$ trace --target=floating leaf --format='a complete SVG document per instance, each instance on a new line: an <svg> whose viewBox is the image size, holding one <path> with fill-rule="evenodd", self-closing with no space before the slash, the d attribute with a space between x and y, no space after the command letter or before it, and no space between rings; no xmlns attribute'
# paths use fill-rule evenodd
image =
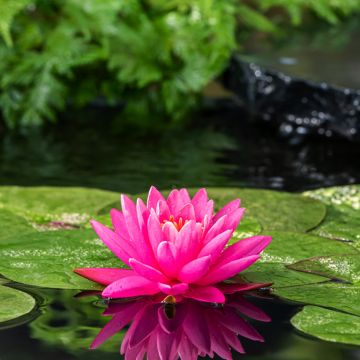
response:
<svg viewBox="0 0 360 360"><path fill-rule="evenodd" d="M0 247L0 273L4 276L12 280L22 283L44 287L54 288L75 289L99 289L98 285L83 278L73 273L73 269L81 267L119 267L123 266L120 260L113 255L97 237L95 233L91 230L71 230L67 231L62 231L40 232L18 237L11 244Z"/></svg>
<svg viewBox="0 0 360 360"><path fill-rule="evenodd" d="M52 221L60 221L69 224L81 225L87 223L98 211L109 203L119 199L119 194L113 192L95 189L51 187L28 187L4 186L0 188L0 207L10 210L19 215L21 215L34 222L39 223L44 223Z"/></svg>
<svg viewBox="0 0 360 360"><path fill-rule="evenodd" d="M33 297L26 293L6 286L0 285L0 322L4 322L12 320L22 316L30 312L35 306L35 301Z"/></svg>
<svg viewBox="0 0 360 360"><path fill-rule="evenodd" d="M17 237L27 233L32 233L37 231L23 218L9 211L4 209L0 209L0 244L4 244L10 241L13 241Z"/></svg>
<svg viewBox="0 0 360 360"><path fill-rule="evenodd" d="M290 268L299 271L320 275L335 280L347 282L360 285L360 253L355 253L355 254L335 256L331 256L319 257L304 260L288 266Z"/></svg>
<svg viewBox="0 0 360 360"><path fill-rule="evenodd" d="M243 273L247 279L256 282L273 282L273 288L287 286L291 286L325 281L327 279L313 274L296 274L296 271L287 269L285 266L307 258L319 255L324 256L357 253L355 249L345 243L312 235L291 232L269 231L265 234L271 235L273 239L270 245L264 251L259 262L255 264Z"/></svg>
<svg viewBox="0 0 360 360"><path fill-rule="evenodd" d="M334 187L305 192L304 195L321 201L328 205L328 209L327 214L324 220L313 232L322 236L337 239L354 241L353 245L358 248L360 248L360 185L352 185L350 186Z"/></svg>
<svg viewBox="0 0 360 360"><path fill-rule="evenodd" d="M360 317L351 315L314 306L306 306L302 311L292 318L291 323L299 330L324 340L335 342L339 342L356 345L360 345Z"/></svg>
<svg viewBox="0 0 360 360"><path fill-rule="evenodd" d="M302 303L326 307L338 310L360 316L360 287L357 285L345 284L341 283L325 282L327 283L311 284L279 288L275 289L275 294L283 298Z"/></svg>

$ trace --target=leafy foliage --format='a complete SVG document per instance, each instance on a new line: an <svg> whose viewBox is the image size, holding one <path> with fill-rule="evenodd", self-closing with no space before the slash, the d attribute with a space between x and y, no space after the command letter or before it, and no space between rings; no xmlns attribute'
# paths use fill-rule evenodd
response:
<svg viewBox="0 0 360 360"><path fill-rule="evenodd" d="M110 0L105 2L101 0L66 1L54 0L0 0L0 33L3 37L0 41L0 107L6 124L10 127L40 125L47 121L55 121L58 113L67 105L82 106L92 101L102 99L109 105L126 101L127 105L123 118L132 121L145 121L178 120L195 105L202 88L223 70L231 53L237 48L236 35L255 30L276 33L287 19L279 9L285 9L294 25L298 25L302 19L304 10L309 10L331 23L336 23L341 16L346 15L360 8L359 0L330 1L324 0L298 0L289 2L282 0L253 1L203 0L190 1L186 0L134 0L124 1Z"/></svg>

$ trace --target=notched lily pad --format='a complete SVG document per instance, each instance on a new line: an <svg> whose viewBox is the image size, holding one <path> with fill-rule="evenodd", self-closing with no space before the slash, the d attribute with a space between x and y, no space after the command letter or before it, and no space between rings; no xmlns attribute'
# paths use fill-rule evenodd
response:
<svg viewBox="0 0 360 360"><path fill-rule="evenodd" d="M360 345L360 317L314 306L306 306L302 311L292 318L291 322L295 327L301 331L321 339L328 341L345 343L347 344Z"/></svg>
<svg viewBox="0 0 360 360"><path fill-rule="evenodd" d="M316 257L311 259L307 259L290 265L287 267L295 270L318 275L326 277L333 280L346 282L355 284L360 282L360 253L355 254L321 257Z"/></svg>
<svg viewBox="0 0 360 360"><path fill-rule="evenodd" d="M16 238L11 244L5 245L0 247L0 273L10 279L22 283L38 286L52 288L75 289L99 289L98 285L83 278L73 273L74 268L89 267L118 267L125 266L100 241L92 230L70 230L68 231L61 231L41 232Z"/></svg>
<svg viewBox="0 0 360 360"><path fill-rule="evenodd" d="M345 243L312 235L291 232L269 231L265 233L273 238L271 243L263 252L260 260L243 273L248 280L256 282L272 282L274 289L286 286L292 286L304 284L309 284L326 281L326 278L315 274L296 273L297 271L286 268L285 265L289 265L307 258L319 255L325 255L323 256L357 253L355 249Z"/></svg>
<svg viewBox="0 0 360 360"><path fill-rule="evenodd" d="M35 299L27 293L6 286L0 285L0 322L6 322L20 317L25 315L33 310L36 304Z"/></svg>
<svg viewBox="0 0 360 360"><path fill-rule="evenodd" d="M352 241L354 246L360 249L360 185L349 185L351 186L334 187L305 192L303 195L317 199L328 205L328 209L327 214L324 220L313 232L321 236L337 239Z"/></svg>

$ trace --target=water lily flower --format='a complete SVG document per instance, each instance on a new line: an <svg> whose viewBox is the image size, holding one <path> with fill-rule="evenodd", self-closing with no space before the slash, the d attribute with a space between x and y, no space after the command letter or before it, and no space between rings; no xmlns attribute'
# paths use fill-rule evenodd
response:
<svg viewBox="0 0 360 360"><path fill-rule="evenodd" d="M121 352L127 360L133 360L146 358L150 360L159 360L164 359L175 360L179 359L186 360L196 360L199 356L203 357L207 355L213 359L215 353L224 359L232 360L231 347L241 354L245 352L238 335L254 341L264 342L263 337L242 316L267 323L272 320L263 311L238 295L232 295L227 298L226 306L209 306L207 303L189 300L185 300L176 304L161 304L155 299L150 297L137 299L132 301L117 303L110 303L103 315L112 316L110 320L95 338L90 348L95 349L126 326L130 325L121 343Z"/></svg>
<svg viewBox="0 0 360 360"><path fill-rule="evenodd" d="M75 269L76 273L105 286L102 295L107 298L124 298L162 293L165 297L169 295L209 302L223 303L225 299L224 294L258 288L269 284L231 284L223 282L243 271L259 259L261 251L272 241L270 236L256 236L241 240L229 246L227 246L246 209L240 207L240 199L233 200L216 213L214 213L214 201L209 199L205 189L200 189L192 199L186 189L172 190L166 199L155 187L150 187L146 205L140 198L135 204L127 195L121 195L122 212L113 208L110 213L113 226L113 231L95 220L91 222L96 233L105 244L129 268L95 268Z"/></svg>

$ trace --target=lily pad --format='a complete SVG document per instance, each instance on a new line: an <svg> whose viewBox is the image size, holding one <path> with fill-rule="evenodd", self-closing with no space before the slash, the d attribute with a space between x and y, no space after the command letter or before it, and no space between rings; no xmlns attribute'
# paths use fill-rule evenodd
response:
<svg viewBox="0 0 360 360"><path fill-rule="evenodd" d="M0 247L0 273L4 276L14 281L37 286L53 288L76 289L99 289L99 285L85 279L73 273L74 268L89 267L119 267L124 266L103 244L92 230L70 230L68 231L62 231L40 232L17 237L11 244L5 245Z"/></svg>
<svg viewBox="0 0 360 360"><path fill-rule="evenodd" d="M334 256L316 257L311 259L307 259L288 266L290 268L299 271L320 275L333 280L342 281L354 284L360 284L360 253L354 253L356 254Z"/></svg>
<svg viewBox="0 0 360 360"><path fill-rule="evenodd" d="M360 345L360 317L314 306L306 306L302 311L292 318L291 322L295 327L301 331L327 341L347 343L346 344Z"/></svg>
<svg viewBox="0 0 360 360"><path fill-rule="evenodd" d="M295 194L268 190L239 188L240 189L230 188L208 188L209 197L214 199L219 207L236 198L240 198L242 202L242 206L247 208L247 215L251 215L257 219L265 230L282 230L304 232L317 226L323 219L326 213L326 207L321 202Z"/></svg>
<svg viewBox="0 0 360 360"><path fill-rule="evenodd" d="M295 286L279 288L275 289L275 294L283 298L297 302L325 307L349 313L355 315L360 316L360 287L357 285L329 282L330 281L324 283L301 285L303 286Z"/></svg>
<svg viewBox="0 0 360 360"><path fill-rule="evenodd" d="M13 213L9 211L4 209L0 209L0 244L4 244L8 242L17 237L27 233L31 233L37 231L22 217L18 216Z"/></svg>
<svg viewBox="0 0 360 360"><path fill-rule="evenodd" d="M312 274L322 275L336 282L329 282L316 286L310 285L280 289L276 291L277 294L288 299L314 305L322 306L339 310L360 316L360 253L355 254L325 257L318 257L298 262L289 266L292 269Z"/></svg>
<svg viewBox="0 0 360 360"><path fill-rule="evenodd" d="M0 188L0 207L10 210L19 215L21 215L36 223L46 223L50 221L60 221L69 224L81 225L86 223L102 208L107 204L119 199L119 194L113 192L95 189L78 188L68 187L26 187L4 186Z"/></svg>
<svg viewBox="0 0 360 360"><path fill-rule="evenodd" d="M337 239L353 241L353 245L358 248L360 248L360 185L352 185L350 186L334 187L305 192L304 195L321 201L328 205L328 209L327 214L324 220L313 232L322 236Z"/></svg>
<svg viewBox="0 0 360 360"><path fill-rule="evenodd" d="M309 284L326 281L327 279L316 274L296 274L296 271L288 269L285 265L289 265L301 260L320 255L324 256L357 253L357 251L346 243L317 236L299 233L274 231L270 231L265 234L271 235L273 239L270 245L264 250L259 261L252 266L242 274L250 281L259 282L272 282L275 289L279 287L300 285L301 284Z"/></svg>
<svg viewBox="0 0 360 360"><path fill-rule="evenodd" d="M0 285L0 322L6 322L17 318L25 315L33 310L36 304L34 298L26 293L6 286Z"/></svg>

